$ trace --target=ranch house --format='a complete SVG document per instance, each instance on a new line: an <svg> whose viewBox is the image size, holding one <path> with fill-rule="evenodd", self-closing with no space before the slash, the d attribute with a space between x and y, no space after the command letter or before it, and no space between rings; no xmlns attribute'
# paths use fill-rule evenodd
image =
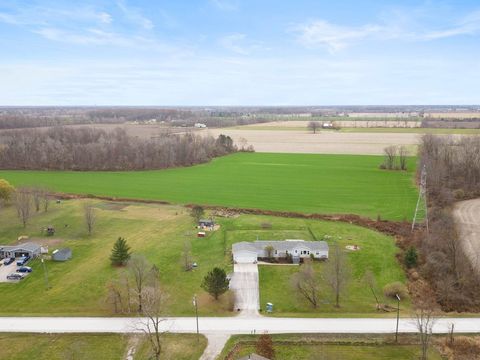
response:
<svg viewBox="0 0 480 360"><path fill-rule="evenodd" d="M4 246L0 245L0 259L10 257L15 257L29 256L30 258L34 258L40 255L41 251L41 246L33 243L24 243L19 245L9 246Z"/></svg>
<svg viewBox="0 0 480 360"><path fill-rule="evenodd" d="M274 258L286 258L288 253L291 255L294 262L298 263L303 258L309 258L312 256L316 259L328 259L329 249L328 244L323 241L307 241L294 239L296 240L274 241L265 241L241 242L233 244L232 248L233 258L235 263L254 263L261 258L268 258L269 255L267 250L271 247L272 251L271 255Z"/></svg>

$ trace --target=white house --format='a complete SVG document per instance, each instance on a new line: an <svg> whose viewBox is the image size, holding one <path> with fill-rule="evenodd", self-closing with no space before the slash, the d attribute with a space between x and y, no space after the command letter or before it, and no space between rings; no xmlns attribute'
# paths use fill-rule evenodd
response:
<svg viewBox="0 0 480 360"><path fill-rule="evenodd" d="M254 263L260 258L267 258L268 256L267 248L271 246L273 248L272 255L275 258L285 258L289 253L294 260L302 258L310 258L312 254L315 259L328 259L329 249L328 244L324 241L284 240L286 241L265 241L241 242L233 244L232 249L233 259L235 263Z"/></svg>

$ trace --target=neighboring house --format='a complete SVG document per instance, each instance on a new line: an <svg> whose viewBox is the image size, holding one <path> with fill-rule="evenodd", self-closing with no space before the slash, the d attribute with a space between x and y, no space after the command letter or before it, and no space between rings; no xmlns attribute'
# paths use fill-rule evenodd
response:
<svg viewBox="0 0 480 360"><path fill-rule="evenodd" d="M34 258L40 255L41 251L41 246L33 243L28 242L22 244L10 246L4 246L0 245L0 259L10 257L19 257L28 256Z"/></svg>
<svg viewBox="0 0 480 360"><path fill-rule="evenodd" d="M198 223L198 227L202 229L206 229L213 230L213 229L215 225L214 221L211 219L200 219Z"/></svg>
<svg viewBox="0 0 480 360"><path fill-rule="evenodd" d="M64 248L60 249L57 249L52 252L52 260L57 261L65 261L69 260L72 256L72 252L70 248Z"/></svg>
<svg viewBox="0 0 480 360"><path fill-rule="evenodd" d="M265 241L241 242L233 244L232 249L234 262L239 263L254 263L260 258L267 258L268 256L267 248L271 246L273 250L271 255L275 258L286 258L289 253L295 262L299 262L299 258L309 258L312 254L315 259L328 259L329 249L328 244L324 241L284 240L286 241Z"/></svg>

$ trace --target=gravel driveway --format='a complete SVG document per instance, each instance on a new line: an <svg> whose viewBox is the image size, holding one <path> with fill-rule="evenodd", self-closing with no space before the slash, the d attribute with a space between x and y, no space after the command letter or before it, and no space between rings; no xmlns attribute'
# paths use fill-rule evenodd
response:
<svg viewBox="0 0 480 360"><path fill-rule="evenodd" d="M259 305L259 285L258 268L257 264L245 263L234 264L234 272L230 284L230 288L235 291L235 309L239 309L242 311L241 315L258 315Z"/></svg>
<svg viewBox="0 0 480 360"><path fill-rule="evenodd" d="M456 203L453 214L457 223L457 227L461 238L463 250L469 259L473 267L480 273L480 199L474 199Z"/></svg>

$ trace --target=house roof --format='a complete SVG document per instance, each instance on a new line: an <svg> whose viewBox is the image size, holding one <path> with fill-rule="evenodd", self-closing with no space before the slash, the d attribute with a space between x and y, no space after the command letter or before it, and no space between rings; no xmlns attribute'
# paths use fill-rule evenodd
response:
<svg viewBox="0 0 480 360"><path fill-rule="evenodd" d="M201 219L200 218L199 223L213 223L215 222L211 219Z"/></svg>
<svg viewBox="0 0 480 360"><path fill-rule="evenodd" d="M33 252L38 251L41 247L40 245L33 243L28 242L22 244L10 246L0 246L0 250L7 251L16 251L23 250Z"/></svg>
<svg viewBox="0 0 480 360"><path fill-rule="evenodd" d="M71 249L69 248L61 248L63 249L58 249L53 252L52 254L59 255L70 255L71 253Z"/></svg>
<svg viewBox="0 0 480 360"><path fill-rule="evenodd" d="M315 241L293 240L277 241L279 240L270 240L266 241L242 242L232 244L232 250L234 253L240 251L252 251L256 252L259 250L264 250L268 246L272 246L275 250L284 252L285 251L291 251L300 247L306 248L313 252L318 251L328 251L329 249L328 244L324 241Z"/></svg>
<svg viewBox="0 0 480 360"><path fill-rule="evenodd" d="M233 244L232 247L233 252L246 251L256 252L257 250L257 249L253 244L252 242L239 242Z"/></svg>

